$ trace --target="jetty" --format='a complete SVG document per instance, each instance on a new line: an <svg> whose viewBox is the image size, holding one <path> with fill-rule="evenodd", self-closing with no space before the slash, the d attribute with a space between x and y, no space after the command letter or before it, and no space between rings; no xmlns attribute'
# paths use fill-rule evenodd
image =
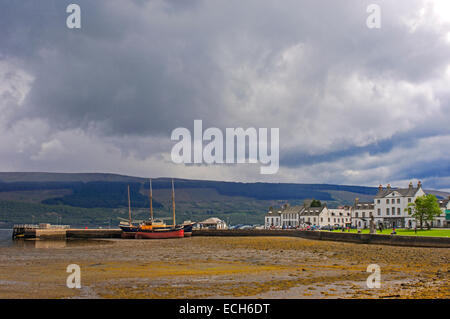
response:
<svg viewBox="0 0 450 319"><path fill-rule="evenodd" d="M18 239L22 238L29 239L56 239L79 238L90 239L105 238L121 238L122 229L90 229L86 228L82 229L72 228L68 225L59 225L41 224L37 225L31 224L20 224L13 226L12 239Z"/></svg>

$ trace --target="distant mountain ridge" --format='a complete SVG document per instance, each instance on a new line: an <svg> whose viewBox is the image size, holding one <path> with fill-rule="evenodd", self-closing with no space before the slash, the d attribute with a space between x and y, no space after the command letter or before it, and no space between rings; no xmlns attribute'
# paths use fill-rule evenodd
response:
<svg viewBox="0 0 450 319"><path fill-rule="evenodd" d="M11 223L28 222L32 219L49 222L54 221L54 216L63 216L69 223L98 225L118 217L128 217L127 186L130 186L132 212L136 218L147 218L149 207L149 178L102 173L59 173L37 172L0 172L0 223ZM352 204L357 196L361 201L371 201L378 191L376 187L324 184L266 183L259 182L251 183L181 179L175 178L177 215L181 219L201 220L210 217L218 217L236 223L263 223L263 217L269 206L279 207L284 203L300 204L306 199L316 199L325 202L331 207L346 204ZM171 203L171 177L152 178L154 208L159 216L170 216ZM448 197L448 193L437 191L426 191L441 197Z"/></svg>
<svg viewBox="0 0 450 319"><path fill-rule="evenodd" d="M290 198L299 198L299 193L295 194L296 191L310 192L313 194L324 196L323 200L331 199L326 194L327 191L345 191L374 196L379 188L375 187L347 185L327 184L282 183L250 182L251 183L204 180L196 180L173 178L179 188L198 188L211 187L215 188L220 192L233 196L242 195L262 199L266 196L289 199ZM13 185L20 187L26 188L25 184L29 184L30 188L39 186L45 184L49 187L57 188L63 187L69 183L110 182L133 183L148 183L149 178L123 175L111 173L63 173L41 172L0 172L0 192L5 190L5 186L9 184L12 192ZM153 188L170 188L170 182L171 178L163 177L153 178L152 184ZM430 192L442 197L450 195L450 193L434 190L426 190L426 192ZM227 189L226 185L232 185L234 189ZM300 195L301 199L306 197ZM250 186L253 190L249 190Z"/></svg>

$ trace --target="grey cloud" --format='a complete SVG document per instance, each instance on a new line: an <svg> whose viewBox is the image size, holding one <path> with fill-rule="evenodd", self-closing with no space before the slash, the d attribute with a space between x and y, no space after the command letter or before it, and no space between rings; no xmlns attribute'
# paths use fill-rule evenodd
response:
<svg viewBox="0 0 450 319"><path fill-rule="evenodd" d="M317 163L328 165L329 169L321 178L324 183L351 179L332 169L333 163L347 157L373 151L383 154L405 145L415 145L421 137L446 135L446 116L450 110L450 96L445 73L450 61L450 46L444 35L450 25L434 23L432 14L426 11L414 33L404 21L414 19L425 1L417 0L382 2L382 29L370 31L365 25L367 5L373 1L248 1L154 0L76 1L82 7L82 30L70 30L65 27L65 7L71 1L4 1L0 5L0 61L12 64L35 79L23 105L10 112L0 125L12 127L24 121L41 120L48 123L47 144L58 136L69 141L74 136L62 135L65 131L88 135L83 142L113 145L119 157L134 156L138 162L153 156L160 158L170 150L169 136L172 129L181 126L191 128L195 119L202 119L205 127L281 127L281 163L287 169L305 169ZM25 158L22 166L44 164ZM402 172L392 172L393 176L403 177ZM144 141L152 146L143 146Z"/></svg>

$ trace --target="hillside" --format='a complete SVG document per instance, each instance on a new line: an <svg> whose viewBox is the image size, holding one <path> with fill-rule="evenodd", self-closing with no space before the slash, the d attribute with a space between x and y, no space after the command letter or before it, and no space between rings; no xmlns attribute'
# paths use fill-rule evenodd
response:
<svg viewBox="0 0 450 319"><path fill-rule="evenodd" d="M128 218L127 186L130 185L132 212L135 219L144 219L148 217L149 199L149 182L147 178L136 177L113 174L89 173L62 173L19 172L15 173L0 173L0 225L9 226L14 223L46 222L55 223L62 219L62 223L80 226L115 226L118 222L118 217ZM213 216L221 218L233 224L244 223L261 224L269 206L279 206L286 202L293 204L301 204L303 200L314 198L326 202L330 208L343 204L352 204L355 197L363 201L372 199L378 189L374 187L317 184L269 183L245 183L199 180L175 179L177 222L189 219L197 221ZM157 178L152 180L155 215L159 217L169 217L171 204L171 178ZM441 197L449 195L443 192L430 191Z"/></svg>

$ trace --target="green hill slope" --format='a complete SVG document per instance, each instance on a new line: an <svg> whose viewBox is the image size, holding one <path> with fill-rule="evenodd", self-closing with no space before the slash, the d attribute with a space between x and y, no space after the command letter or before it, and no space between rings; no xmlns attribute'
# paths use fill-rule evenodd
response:
<svg viewBox="0 0 450 319"><path fill-rule="evenodd" d="M65 224L93 226L117 225L117 217L128 218L127 186L130 185L132 212L135 219L147 219L149 212L149 180L145 178L113 174L91 173L70 174L64 173L18 172L14 173L0 173L0 226L9 226L14 223L46 222L55 223L60 217ZM188 219L198 221L212 216L221 218L233 224L243 223L262 224L264 215L269 206L279 206L284 203L301 204L304 200L313 198L327 202L329 208L344 204L352 204L356 197L363 201L372 199L378 189L373 187L319 184L267 183L245 183L199 180L175 179L177 222ZM156 217L171 217L171 178L156 178L152 181L153 191L153 203ZM435 192L440 196L445 196L444 192Z"/></svg>

